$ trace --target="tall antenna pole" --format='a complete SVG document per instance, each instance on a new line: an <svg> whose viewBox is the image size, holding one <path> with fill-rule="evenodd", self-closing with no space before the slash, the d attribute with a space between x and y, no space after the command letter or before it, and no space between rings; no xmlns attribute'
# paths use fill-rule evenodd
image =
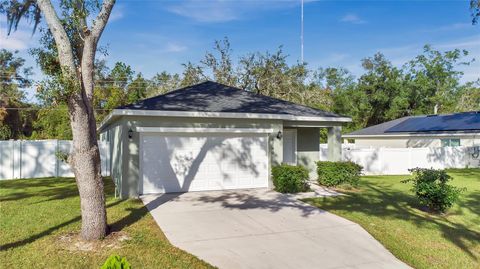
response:
<svg viewBox="0 0 480 269"><path fill-rule="evenodd" d="M301 62L303 65L304 61L304 0L301 0Z"/></svg>

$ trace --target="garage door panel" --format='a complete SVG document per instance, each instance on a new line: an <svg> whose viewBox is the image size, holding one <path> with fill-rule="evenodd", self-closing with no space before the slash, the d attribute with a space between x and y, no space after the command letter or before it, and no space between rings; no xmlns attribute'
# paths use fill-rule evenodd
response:
<svg viewBox="0 0 480 269"><path fill-rule="evenodd" d="M268 140L266 135L230 135L218 134L214 135L184 134L169 135L161 134L144 134L142 140L142 183L141 192L147 193L175 192L205 190L212 190L259 187L268 187Z"/></svg>

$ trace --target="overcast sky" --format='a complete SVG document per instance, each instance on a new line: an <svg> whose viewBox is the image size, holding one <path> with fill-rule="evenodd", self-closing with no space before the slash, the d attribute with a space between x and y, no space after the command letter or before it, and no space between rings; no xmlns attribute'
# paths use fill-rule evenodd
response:
<svg viewBox="0 0 480 269"><path fill-rule="evenodd" d="M237 1L231 0L142 1L130 0L118 0L101 41L108 49L107 61L111 67L116 61L125 62L148 77L164 70L171 72L181 72L181 64L189 61L196 62L202 58L206 51L211 49L214 41L227 36L230 40L235 57L249 52L274 50L282 44L292 64L300 58L300 0L264 1L252 0ZM422 51L423 45L428 44L439 50L466 49L478 60L473 65L464 68L465 74L463 81L476 80L480 73L480 25L472 26L469 9L469 1L311 1L305 0L305 60L311 68L334 66L343 66L358 76L362 72L360 60L379 51L384 53L398 67ZM7 37L5 17L1 17L0 48L20 50L30 66L36 64L28 54L28 49L37 46L38 34L31 36L31 26L22 23L18 31ZM35 79L41 79L41 72L36 68Z"/></svg>

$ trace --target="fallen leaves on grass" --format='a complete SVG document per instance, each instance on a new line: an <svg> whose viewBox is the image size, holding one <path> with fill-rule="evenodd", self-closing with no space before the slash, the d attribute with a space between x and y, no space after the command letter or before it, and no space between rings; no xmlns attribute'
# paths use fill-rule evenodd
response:
<svg viewBox="0 0 480 269"><path fill-rule="evenodd" d="M130 238L126 232L121 231L111 233L102 240L92 241L87 241L82 239L79 233L70 233L64 234L58 237L59 248L72 252L94 252L107 250L112 249L117 249L121 248L124 242L130 240Z"/></svg>

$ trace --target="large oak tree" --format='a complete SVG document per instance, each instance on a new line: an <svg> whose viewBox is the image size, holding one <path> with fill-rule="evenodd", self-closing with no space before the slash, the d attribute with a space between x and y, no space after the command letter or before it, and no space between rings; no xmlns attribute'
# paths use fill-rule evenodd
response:
<svg viewBox="0 0 480 269"><path fill-rule="evenodd" d="M9 31L15 30L22 19L26 19L33 22L35 31L36 27L44 20L46 27L43 32L45 40L51 40L52 47L49 51L54 51L53 58L51 53L39 54L44 62L43 70L57 82L58 88L54 90L52 97L67 103L73 141L73 150L68 159L75 175L80 196L82 221L81 235L84 240L95 240L104 237L108 230L106 216L104 189L101 173L99 148L97 142L96 124L93 105L94 89L94 64L100 38L106 26L116 0L93 1L79 0L61 0L54 5L50 0L11 0L2 2L0 10L7 15L7 19L9 23ZM90 21L96 13L96 17Z"/></svg>

